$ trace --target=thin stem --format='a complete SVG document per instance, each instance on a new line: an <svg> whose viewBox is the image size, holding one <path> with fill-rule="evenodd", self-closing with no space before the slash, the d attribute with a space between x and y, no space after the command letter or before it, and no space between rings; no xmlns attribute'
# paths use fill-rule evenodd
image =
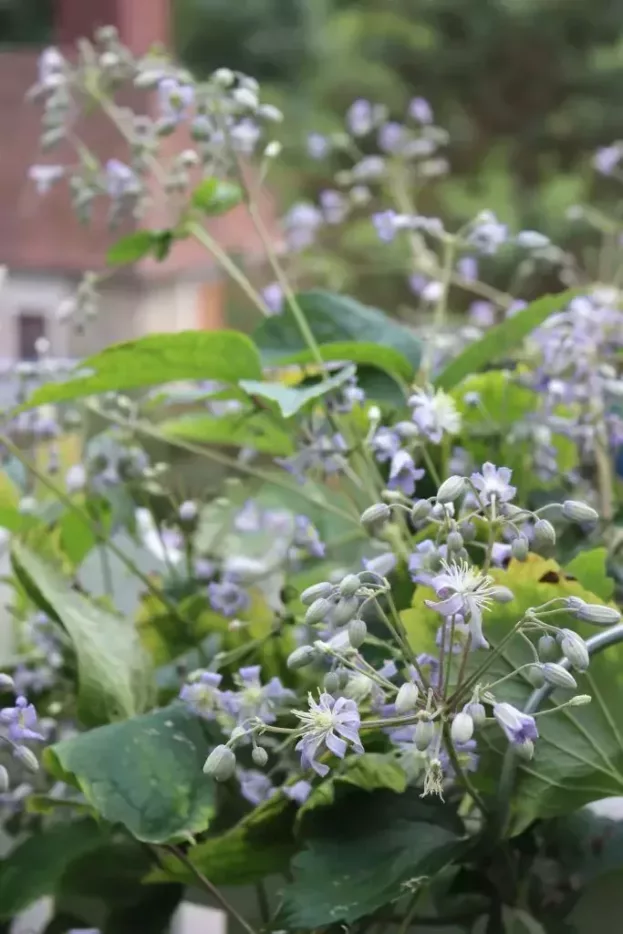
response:
<svg viewBox="0 0 623 934"><path fill-rule="evenodd" d="M499 656L505 647L519 631L525 621L525 617L522 617L500 642L500 643L487 653L487 659L467 680L464 685L459 685L454 695L449 699L449 705L456 706L459 701L478 681L491 665L497 656Z"/></svg>
<svg viewBox="0 0 623 934"><path fill-rule="evenodd" d="M199 870L182 850L173 845L166 845L166 849L176 857L194 876L201 885L220 905L227 914L234 920L243 927L247 934L258 934L255 930L228 900L216 886Z"/></svg>
<svg viewBox="0 0 623 934"><path fill-rule="evenodd" d="M458 779L463 785L469 795L482 813L487 815L487 808L480 794L474 786L469 776L461 764L459 760L452 740L450 728L447 722L445 722L443 728L445 743L449 758Z"/></svg>
<svg viewBox="0 0 623 934"><path fill-rule="evenodd" d="M266 890L264 883L260 880L255 887L256 895L260 917L264 926L268 925L271 920L271 916L270 907Z"/></svg>
<svg viewBox="0 0 623 934"><path fill-rule="evenodd" d="M437 487L441 486L441 480L438 472L433 462L429 452L425 445L418 449L421 451L423 459L430 474Z"/></svg>

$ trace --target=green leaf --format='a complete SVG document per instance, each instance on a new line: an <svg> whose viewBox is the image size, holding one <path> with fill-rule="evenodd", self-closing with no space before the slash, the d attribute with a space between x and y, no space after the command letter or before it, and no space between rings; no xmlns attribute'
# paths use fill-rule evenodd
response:
<svg viewBox="0 0 623 934"><path fill-rule="evenodd" d="M568 875L581 878L584 887L610 873L620 873L623 868L623 821L613 815L619 811L613 808L612 816L589 807L584 807L572 815L551 822L546 829L548 845L553 845L558 856Z"/></svg>
<svg viewBox="0 0 623 934"><path fill-rule="evenodd" d="M421 357L421 343L412 330L394 321L379 309L364 305L352 298L321 290L316 290L297 294L297 300L315 338L321 346L328 344L360 342L376 345L380 348L392 348L405 357L414 372L418 369ZM271 363L284 358L286 354L295 354L308 349L303 339L291 309L287 306L281 315L265 320L255 332L253 336L265 359Z"/></svg>
<svg viewBox="0 0 623 934"><path fill-rule="evenodd" d="M294 452L294 440L280 428L278 420L265 413L252 413L238 413L216 417L203 414L190 414L167 420L158 425L159 434L173 441L179 439L196 443L228 445L253 449L274 456L288 456Z"/></svg>
<svg viewBox="0 0 623 934"><path fill-rule="evenodd" d="M70 584L50 565L41 559L20 542L13 544L12 557L16 572L21 580L25 580L36 602L62 624L73 643L77 655L79 684L78 693L79 714L83 722L92 725L132 716L145 710L152 699L152 679L150 663L131 622L122 619L101 608L71 588Z"/></svg>
<svg viewBox="0 0 623 934"><path fill-rule="evenodd" d="M280 792L257 807L246 817L226 833L205 840L189 848L187 855L194 865L216 885L241 885L252 884L270 875L282 872L286 869L294 852L298 848L293 833L293 829L296 806ZM150 874L148 881L162 881L170 879L191 884L194 878L192 872L176 858L166 855L161 862L162 868Z"/></svg>
<svg viewBox="0 0 623 934"><path fill-rule="evenodd" d="M294 415L307 404L329 393L342 386L354 376L356 371L355 367L351 365L346 367L338 373L311 386L303 388L291 387L281 383L262 382L253 380L241 380L239 384L243 390L253 397L258 396L276 404L284 418L288 418Z"/></svg>
<svg viewBox="0 0 623 934"><path fill-rule="evenodd" d="M315 787L306 801L299 810L297 816L297 825L312 811L333 804L336 798L336 793L354 787L367 791L386 789L399 793L405 792L407 784L407 776L394 757L374 753L370 753L346 759L340 772Z"/></svg>
<svg viewBox="0 0 623 934"><path fill-rule="evenodd" d="M0 862L0 919L11 919L38 899L55 893L65 871L73 860L101 846L106 840L107 832L90 818L70 823L61 823L29 837Z"/></svg>
<svg viewBox="0 0 623 934"><path fill-rule="evenodd" d="M614 592L614 580L607 575L607 549L603 547L581 552L565 567L566 574L577 579L581 585L605 601L609 601L612 597Z"/></svg>
<svg viewBox="0 0 623 934"><path fill-rule="evenodd" d="M73 784L82 791L88 803L107 821L121 824L137 839L152 843L162 843L203 832L208 826L214 811L214 784L201 771L212 745L205 723L178 702L166 708L86 732L48 748L44 753L44 763L55 777Z"/></svg>
<svg viewBox="0 0 623 934"><path fill-rule="evenodd" d="M119 391L178 381L214 379L234 383L241 379L260 379L262 373L258 352L247 336L233 331L184 331L168 334L151 334L133 341L113 345L100 353L86 359L80 366L80 371L94 371L89 375L78 376L63 383L49 383L34 391L19 411L50 403L69 400L110 391Z"/></svg>
<svg viewBox="0 0 623 934"><path fill-rule="evenodd" d="M292 866L295 881L284 890L283 920L288 928L318 929L339 922L350 924L414 890L418 879L430 876L443 867L463 846L462 839L436 818L439 809L430 808L415 795L381 792L370 797L361 792L356 807L348 808L344 817L341 810L331 811L332 825L331 834L312 840L308 849L295 856Z"/></svg>
<svg viewBox="0 0 623 934"><path fill-rule="evenodd" d="M526 911L515 907L504 906L503 913L504 934L546 934L546 930L540 922Z"/></svg>
<svg viewBox="0 0 623 934"><path fill-rule="evenodd" d="M408 382L414 378L415 370L412 364L403 353L391 346L382 346L376 343L353 340L322 344L321 351L323 359L328 362L334 361L349 362L361 365L367 365L383 371L391 376L398 377L401 381ZM311 351L306 350L284 356L278 363L282 365L315 363L315 356Z"/></svg>
<svg viewBox="0 0 623 934"><path fill-rule="evenodd" d="M209 216L213 216L225 213L243 201L243 189L237 183L212 177L203 180L192 193L192 204Z"/></svg>
<svg viewBox="0 0 623 934"><path fill-rule="evenodd" d="M435 386L440 389L449 390L455 387L466 377L482 369L493 361L516 349L527 336L538 327L552 314L562 308L578 293L578 289L571 289L556 295L547 295L532 303L524 309L487 332L484 337L471 345L443 369L434 381Z"/></svg>
<svg viewBox="0 0 623 934"><path fill-rule="evenodd" d="M139 230L121 238L110 247L106 255L107 264L115 266L130 264L136 262L152 253L158 241L158 234L147 230Z"/></svg>

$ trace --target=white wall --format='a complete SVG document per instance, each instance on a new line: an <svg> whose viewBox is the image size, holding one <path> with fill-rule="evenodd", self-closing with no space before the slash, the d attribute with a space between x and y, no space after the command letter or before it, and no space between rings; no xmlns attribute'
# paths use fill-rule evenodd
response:
<svg viewBox="0 0 623 934"><path fill-rule="evenodd" d="M180 330L196 328L198 324L199 286L195 283L182 280L153 286L144 292L136 309L136 332L142 334L158 332L172 332Z"/></svg>

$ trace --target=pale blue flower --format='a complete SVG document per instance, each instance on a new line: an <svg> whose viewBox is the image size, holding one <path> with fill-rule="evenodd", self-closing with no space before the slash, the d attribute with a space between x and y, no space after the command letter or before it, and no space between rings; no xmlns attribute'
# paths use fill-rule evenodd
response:
<svg viewBox="0 0 623 934"><path fill-rule="evenodd" d="M320 160L326 157L330 151L330 141L323 135L316 132L308 133L307 140L307 151L310 157L317 160Z"/></svg>
<svg viewBox="0 0 623 934"><path fill-rule="evenodd" d="M399 490L408 496L412 496L415 491L416 483L419 480L425 475L424 469L416 467L412 457L404 450L399 450L392 459L389 473L388 488L392 490Z"/></svg>
<svg viewBox="0 0 623 934"><path fill-rule="evenodd" d="M445 545L438 546L429 538L415 545L415 551L409 556L408 568L412 581L426 586L431 586L435 575L440 571L442 560L447 556L447 549Z"/></svg>
<svg viewBox="0 0 623 934"><path fill-rule="evenodd" d="M206 720L214 719L219 709L221 694L219 687L223 676L215 672L204 671L197 680L183 686L180 692L180 699L196 714Z"/></svg>
<svg viewBox="0 0 623 934"><path fill-rule="evenodd" d="M36 730L39 725L35 707L23 696L17 696L15 706L0 709L0 723L8 727L7 732L10 739L14 742L19 742L32 740L43 741L45 737Z"/></svg>
<svg viewBox="0 0 623 934"><path fill-rule="evenodd" d="M418 122L424 125L431 124L433 121L433 114L432 109L427 100L422 97L415 97L410 102L408 110L410 116Z"/></svg>
<svg viewBox="0 0 623 934"><path fill-rule="evenodd" d="M535 718L522 712L509 703L503 702L493 705L493 715L503 730L509 742L515 745L524 745L527 741L531 742L539 738L538 730Z"/></svg>
<svg viewBox="0 0 623 934"><path fill-rule="evenodd" d="M351 105L346 115L346 124L351 133L356 137L367 135L372 129L374 125L374 109L370 101L363 99L357 99Z"/></svg>
<svg viewBox="0 0 623 934"><path fill-rule="evenodd" d="M174 77L165 77L158 83L158 96L161 115L164 120L177 123L187 116L194 101L194 89L191 85L183 84Z"/></svg>
<svg viewBox="0 0 623 934"><path fill-rule="evenodd" d="M292 800L301 805L306 801L312 791L312 787L311 783L303 779L301 779L290 785L286 785L282 786L282 790L285 795Z"/></svg>
<svg viewBox="0 0 623 934"><path fill-rule="evenodd" d="M490 576L482 574L480 570L464 561L450 563L442 561L442 572L433 578L432 585L440 599L438 602L429 600L425 601L428 606L447 619L460 613L469 626L473 648L487 648L488 644L483 635L482 628L482 612L490 607L494 591L494 581Z"/></svg>
<svg viewBox="0 0 623 934"><path fill-rule="evenodd" d="M491 505L493 499L498 503L510 502L515 496L517 491L515 487L511 485L512 471L506 467L497 468L492 462L485 462L482 467L482 472L476 472L471 475L471 482L478 491L479 499L483 505Z"/></svg>
<svg viewBox="0 0 623 934"><path fill-rule="evenodd" d="M284 295L281 285L277 282L273 282L264 288L261 293L264 302L272 315L277 315L281 313L283 309Z"/></svg>
<svg viewBox="0 0 623 934"><path fill-rule="evenodd" d="M250 598L244 589L232 580L223 579L222 581L210 583L208 587L208 598L213 609L227 617L233 617L247 609L250 602Z"/></svg>
<svg viewBox="0 0 623 934"><path fill-rule="evenodd" d="M336 699L328 693L321 693L317 702L308 694L309 711L293 711L301 721L301 737L295 748L301 753L301 765L304 769L311 768L323 778L329 771L329 766L316 760L324 746L339 758L343 758L350 743L354 751L361 754L364 750L359 738L360 716L355 701L341 697Z"/></svg>
<svg viewBox="0 0 623 934"><path fill-rule="evenodd" d="M242 796L254 806L257 806L270 798L276 794L277 790L269 778L266 774L256 770L247 770L239 769L237 774L239 779Z"/></svg>

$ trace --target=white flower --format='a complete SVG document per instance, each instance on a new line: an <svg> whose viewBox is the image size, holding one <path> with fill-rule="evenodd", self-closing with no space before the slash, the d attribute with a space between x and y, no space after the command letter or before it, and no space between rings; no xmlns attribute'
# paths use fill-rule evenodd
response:
<svg viewBox="0 0 623 934"><path fill-rule="evenodd" d="M461 416L453 399L441 389L434 393L430 388L426 390L418 390L409 398L409 404L413 411L412 417L422 434L434 443L439 443L444 434L453 435L458 434L461 428Z"/></svg>
<svg viewBox="0 0 623 934"><path fill-rule="evenodd" d="M473 646L479 648L487 648L488 644L482 634L482 612L490 607L496 590L493 578L484 574L477 568L469 565L466 561L449 563L442 560L442 572L433 578L432 583L437 595L441 598L439 602L427 600L427 605L446 618L461 614L469 625Z"/></svg>

